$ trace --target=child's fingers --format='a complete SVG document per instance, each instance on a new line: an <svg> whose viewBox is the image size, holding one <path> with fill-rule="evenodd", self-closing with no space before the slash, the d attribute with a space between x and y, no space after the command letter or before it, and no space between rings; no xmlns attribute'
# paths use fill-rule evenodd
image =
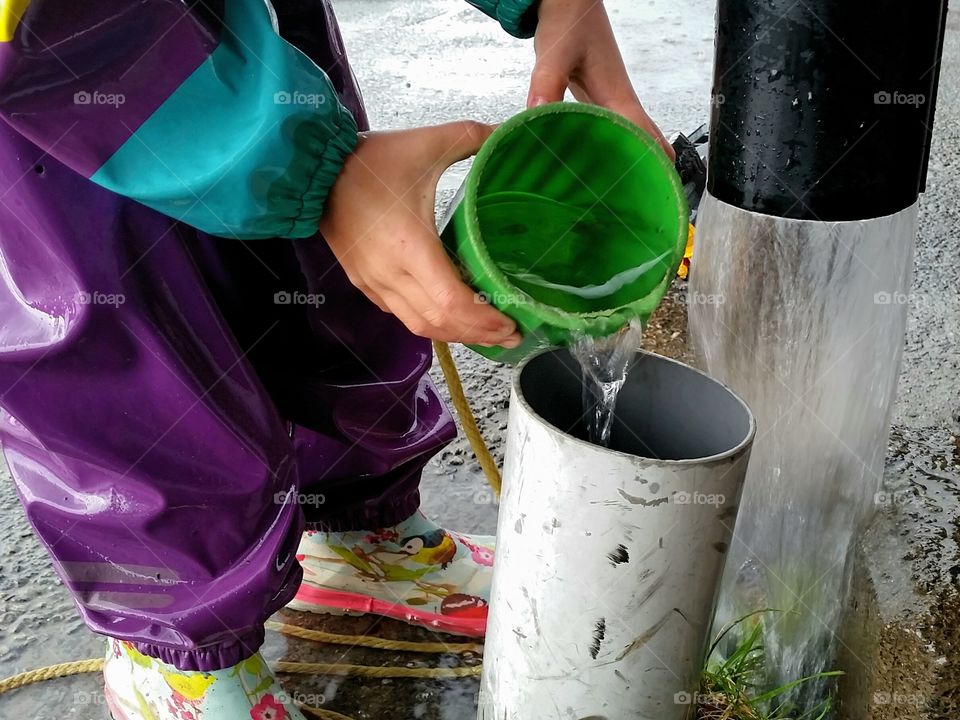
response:
<svg viewBox="0 0 960 720"><path fill-rule="evenodd" d="M537 62L532 73L527 100L527 107L531 108L542 104L562 101L569 83L569 73L561 66L557 66L551 57L551 60L542 59Z"/></svg>
<svg viewBox="0 0 960 720"><path fill-rule="evenodd" d="M651 135L658 143L671 160L675 160L675 151L660 129L643 108L639 101L629 100L630 101L606 103L607 108L619 113L633 122Z"/></svg>
<svg viewBox="0 0 960 720"><path fill-rule="evenodd" d="M398 285L397 289L383 290L383 296L391 312L415 335L438 341L476 343L492 345L497 343L487 341L483 338L474 338L466 337L463 328L434 324L430 319L437 316L433 305L417 283L410 278L409 285Z"/></svg>
<svg viewBox="0 0 960 720"><path fill-rule="evenodd" d="M430 324L423 315L421 311L417 310L411 302L406 293L395 290L386 290L382 290L382 296L391 313L397 317L411 333L418 336L446 342L456 342L455 338Z"/></svg>
<svg viewBox="0 0 960 720"><path fill-rule="evenodd" d="M445 341L494 345L506 340L510 333L503 331L499 318L494 321L494 330L484 328L484 321L463 312L455 306L450 306L447 300L425 289L415 277L409 275L398 281L397 288L426 326L422 324L416 330L418 334ZM463 285L458 280L454 280L455 285Z"/></svg>
<svg viewBox="0 0 960 720"><path fill-rule="evenodd" d="M420 285L432 306L431 322L435 325L454 328L462 335L461 342L498 344L506 341L517 332L515 323L486 302L463 282L438 240L420 243L411 249L407 271Z"/></svg>

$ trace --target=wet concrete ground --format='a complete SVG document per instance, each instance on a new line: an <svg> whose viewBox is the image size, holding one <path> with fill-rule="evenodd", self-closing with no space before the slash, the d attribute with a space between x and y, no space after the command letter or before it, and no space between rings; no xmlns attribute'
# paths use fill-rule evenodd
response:
<svg viewBox="0 0 960 720"><path fill-rule="evenodd" d="M929 585L930 598L940 598L957 579L954 512L946 498L956 491L956 467L936 465L956 439L960 414L957 341L960 336L960 265L955 237L960 218L960 172L960 31L955 14L951 22L928 192L922 202L916 283L896 421L915 461L938 471L916 484L892 447L889 479L917 488L916 523L929 527L922 540L906 548L904 538L916 528L893 515L880 532L890 545L872 570L881 574L904 564L905 552L911 569L895 585L907 584L905 595ZM400 128L468 117L495 123L522 108L533 55L531 45L508 38L496 25L458 0L337 0L336 5L355 70L363 86L374 128ZM712 56L713 4L704 0L607 0L629 67L649 111L666 131L692 129L707 120ZM67 593L49 569L46 556L30 532L4 470L0 480L0 676L61 661L101 655L101 640L86 631L77 618ZM468 720L473 717L477 680L426 681L284 676L289 691L323 697L323 706L361 720ZM430 463L423 485L425 510L448 525L470 532L494 532L497 507L462 437ZM96 676L43 683L0 698L1 718L102 720L107 717ZM456 357L483 431L499 459L506 420L509 371L458 348ZM430 664L435 667L474 663L476 658L422 656L309 644L270 633L265 651L269 658L378 665ZM653 349L687 359L682 287L670 294L647 335ZM394 622L365 618L313 618L290 612L285 620L348 634L364 632L408 639L431 639L431 634ZM940 624L939 643L954 638L952 657L938 646L937 654L954 663L958 645L944 613L934 617L919 605L918 616ZM439 205L446 203L465 172L458 166L442 181ZM864 650L853 660L866 687L873 681L864 668L873 661ZM943 522L942 532L931 525L930 512ZM929 497L939 511L922 510ZM872 710L856 718L882 718ZM863 621L864 637L875 626ZM931 682L949 686L949 676Z"/></svg>

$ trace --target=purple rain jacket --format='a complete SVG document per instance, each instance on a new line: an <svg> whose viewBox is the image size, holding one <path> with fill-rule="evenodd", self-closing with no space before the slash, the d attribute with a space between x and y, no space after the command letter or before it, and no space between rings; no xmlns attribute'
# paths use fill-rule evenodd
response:
<svg viewBox="0 0 960 720"><path fill-rule="evenodd" d="M0 435L5 458L28 516L89 626L184 669L212 670L233 665L260 647L264 620L293 596L302 576L294 555L305 522L332 530L394 524L416 510L421 467L456 431L429 378L430 347L353 288L317 231L325 197L367 121L330 5L317 0L222 0L205 3L182 0L7 0L0 7ZM534 0L470 0L516 36L530 36L535 25Z"/></svg>

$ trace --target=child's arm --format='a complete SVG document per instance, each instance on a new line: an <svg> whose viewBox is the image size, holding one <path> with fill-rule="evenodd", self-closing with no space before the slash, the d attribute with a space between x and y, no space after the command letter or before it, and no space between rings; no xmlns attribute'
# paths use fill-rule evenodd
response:
<svg viewBox="0 0 960 720"><path fill-rule="evenodd" d="M534 37L537 60L533 73L527 104L531 107L544 103L562 101L568 87L577 100L604 106L631 119L655 138L672 159L675 154L673 148L643 108L632 86L603 4L602 0L466 0L499 22L509 33L520 38Z"/></svg>
<svg viewBox="0 0 960 720"><path fill-rule="evenodd" d="M306 237L315 234L330 187L357 141L357 129L351 114L341 106L328 78L313 62L275 33L267 4L259 0L227 0L224 28L211 13L188 9L192 4L159 0L132 3L127 0L13 0L0 4L0 118L63 163L101 185L209 233L237 238Z"/></svg>
<svg viewBox="0 0 960 720"><path fill-rule="evenodd" d="M537 61L533 72L527 106L562 100L566 89L570 89L576 99L606 107L627 117L651 134L672 159L676 153L642 106L632 85L603 4L601 0L540 0L535 38Z"/></svg>
<svg viewBox="0 0 960 720"><path fill-rule="evenodd" d="M514 322L486 303L464 283L444 251L436 232L434 208L437 182L448 165L474 154L493 129L478 123L466 121L396 132L363 133L356 151L349 156L331 194L320 229L351 281L381 308L396 315L413 333L439 340L514 347L521 342Z"/></svg>

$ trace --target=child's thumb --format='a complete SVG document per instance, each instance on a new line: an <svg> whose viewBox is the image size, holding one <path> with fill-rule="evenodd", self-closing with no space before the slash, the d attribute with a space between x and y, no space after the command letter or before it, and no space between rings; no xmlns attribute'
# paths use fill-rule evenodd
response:
<svg viewBox="0 0 960 720"><path fill-rule="evenodd" d="M494 127L477 121L463 120L434 127L434 137L438 151L436 155L440 165L445 169L454 163L475 155L485 141L493 131Z"/></svg>

